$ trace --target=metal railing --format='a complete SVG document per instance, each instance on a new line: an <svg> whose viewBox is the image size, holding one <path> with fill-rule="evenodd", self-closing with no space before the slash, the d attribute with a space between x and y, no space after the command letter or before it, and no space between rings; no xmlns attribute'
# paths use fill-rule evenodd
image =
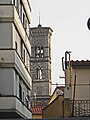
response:
<svg viewBox="0 0 90 120"><path fill-rule="evenodd" d="M73 101L71 101L71 112L72 114L70 115L73 115L75 117L81 117L85 116L83 117L90 116L90 100L74 100L74 109L73 107L74 110L72 112L73 103Z"/></svg>

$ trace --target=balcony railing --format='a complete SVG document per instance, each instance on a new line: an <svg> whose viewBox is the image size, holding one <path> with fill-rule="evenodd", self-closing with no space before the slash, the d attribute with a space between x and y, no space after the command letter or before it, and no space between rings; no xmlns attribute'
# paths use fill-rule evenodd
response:
<svg viewBox="0 0 90 120"><path fill-rule="evenodd" d="M90 116L90 100L73 100L75 101L71 101L71 107L71 112L74 117L83 117L84 116L85 117ZM74 106L74 108L72 108L72 106ZM73 104L74 104L75 105L73 105ZM72 110L73 109L73 112Z"/></svg>

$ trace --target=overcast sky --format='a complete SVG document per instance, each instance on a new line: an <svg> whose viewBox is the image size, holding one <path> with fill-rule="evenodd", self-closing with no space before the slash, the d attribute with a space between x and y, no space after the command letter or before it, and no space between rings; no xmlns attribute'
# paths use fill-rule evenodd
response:
<svg viewBox="0 0 90 120"><path fill-rule="evenodd" d="M65 51L72 51L71 58L73 60L90 60L90 32L87 27L87 21L90 16L90 0L31 0L31 6L32 10L31 17L31 27L36 27L39 23L39 12L40 10L41 25L44 27L50 27L53 29L52 40L52 79L53 83L63 83L64 79L60 79L59 76L61 76L65 73L62 72L61 59L64 55Z"/></svg>

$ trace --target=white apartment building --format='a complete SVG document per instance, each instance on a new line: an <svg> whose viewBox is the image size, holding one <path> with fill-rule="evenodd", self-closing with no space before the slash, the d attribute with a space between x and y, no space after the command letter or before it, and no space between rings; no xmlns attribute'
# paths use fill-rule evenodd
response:
<svg viewBox="0 0 90 120"><path fill-rule="evenodd" d="M30 108L30 97L32 86L32 81L30 73L30 58L31 54L30 35L30 25L29 27L30 21L30 15L31 9L30 4L30 0L0 0L0 118L25 118L27 119L32 118L32 114Z"/></svg>

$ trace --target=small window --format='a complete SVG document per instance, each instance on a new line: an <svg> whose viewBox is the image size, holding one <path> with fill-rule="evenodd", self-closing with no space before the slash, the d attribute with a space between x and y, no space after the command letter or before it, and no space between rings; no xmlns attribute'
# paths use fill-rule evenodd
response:
<svg viewBox="0 0 90 120"><path fill-rule="evenodd" d="M23 43L21 38L21 59L23 56Z"/></svg>
<svg viewBox="0 0 90 120"><path fill-rule="evenodd" d="M20 1L20 6L19 11L21 22L22 20L22 1Z"/></svg>
<svg viewBox="0 0 90 120"><path fill-rule="evenodd" d="M25 102L25 95L23 90L23 102Z"/></svg>
<svg viewBox="0 0 90 120"><path fill-rule="evenodd" d="M17 10L19 14L19 10L20 0L17 0L17 7L16 5L17 9Z"/></svg>
<svg viewBox="0 0 90 120"><path fill-rule="evenodd" d="M36 57L40 57L40 47L38 46L37 48L35 45L35 55Z"/></svg>
<svg viewBox="0 0 90 120"><path fill-rule="evenodd" d="M22 45L21 50L21 57L23 61L24 63L25 61L25 50Z"/></svg>
<svg viewBox="0 0 90 120"><path fill-rule="evenodd" d="M25 14L23 12L23 26L25 29Z"/></svg>
<svg viewBox="0 0 90 120"><path fill-rule="evenodd" d="M43 46L39 47L41 46L36 47L38 46L35 46L35 56L38 57L44 57L44 51Z"/></svg>
<svg viewBox="0 0 90 120"><path fill-rule="evenodd" d="M17 42L15 40L15 48L17 52Z"/></svg>
<svg viewBox="0 0 90 120"><path fill-rule="evenodd" d="M14 0L14 2L17 9L18 0Z"/></svg>
<svg viewBox="0 0 90 120"><path fill-rule="evenodd" d="M44 50L42 45L41 48L41 57L44 57Z"/></svg>
<svg viewBox="0 0 90 120"><path fill-rule="evenodd" d="M22 88L20 82L19 85L19 97L22 101Z"/></svg>
<svg viewBox="0 0 90 120"><path fill-rule="evenodd" d="M39 65L36 70L37 74L37 79L42 79L42 69Z"/></svg>
<svg viewBox="0 0 90 120"><path fill-rule="evenodd" d="M40 57L40 47L38 45L37 56L38 57Z"/></svg>
<svg viewBox="0 0 90 120"><path fill-rule="evenodd" d="M25 49L24 51L24 58L23 59L25 63Z"/></svg>

